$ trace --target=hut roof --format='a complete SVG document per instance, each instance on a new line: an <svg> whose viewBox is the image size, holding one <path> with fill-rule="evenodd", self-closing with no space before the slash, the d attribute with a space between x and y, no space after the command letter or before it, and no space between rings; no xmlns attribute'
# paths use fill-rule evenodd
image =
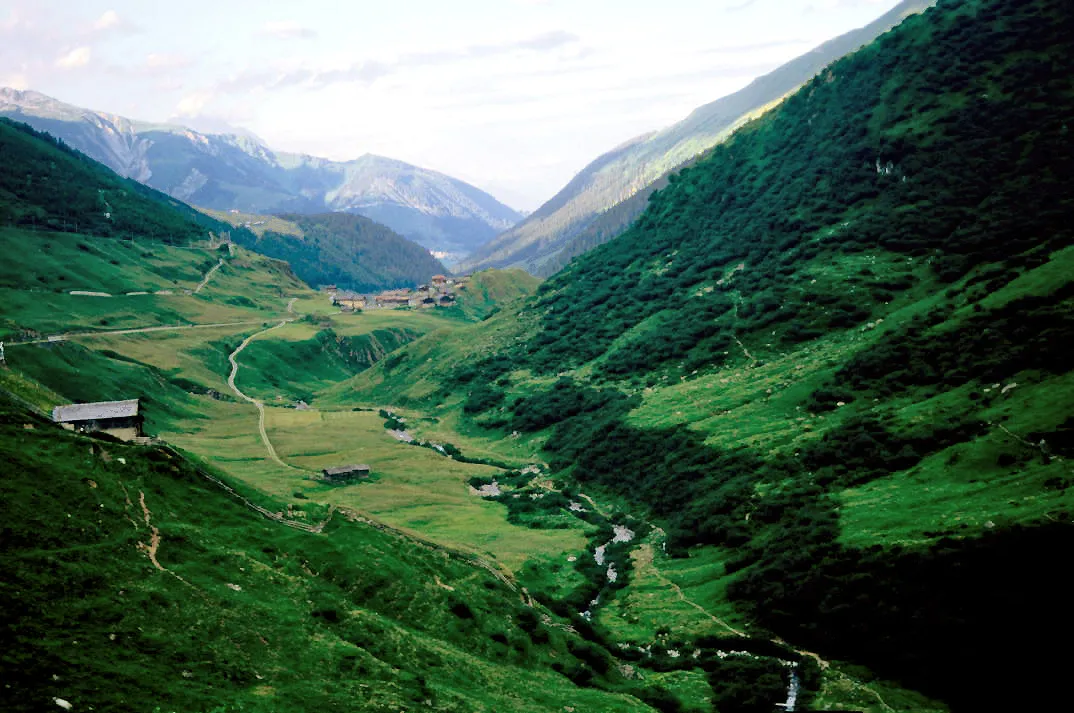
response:
<svg viewBox="0 0 1074 713"><path fill-rule="evenodd" d="M131 399L127 400L76 404L54 407L52 416L55 422L71 422L133 417L137 416L139 412L139 399Z"/></svg>
<svg viewBox="0 0 1074 713"><path fill-rule="evenodd" d="M360 471L370 471L370 466L366 464L353 464L351 465L337 466L323 469L323 473L326 475L340 475Z"/></svg>

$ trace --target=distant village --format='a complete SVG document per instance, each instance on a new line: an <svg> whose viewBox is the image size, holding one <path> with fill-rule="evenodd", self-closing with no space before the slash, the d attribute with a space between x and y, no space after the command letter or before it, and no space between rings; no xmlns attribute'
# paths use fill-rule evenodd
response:
<svg viewBox="0 0 1074 713"><path fill-rule="evenodd" d="M335 285L326 285L322 289L329 293L332 304L337 306L344 312L371 309L387 309L407 307L424 308L455 306L457 293L467 290L470 277L466 276L454 278L441 275L434 275L428 284L419 285L415 290L407 288L383 291L377 294L361 294L356 292L338 289Z"/></svg>

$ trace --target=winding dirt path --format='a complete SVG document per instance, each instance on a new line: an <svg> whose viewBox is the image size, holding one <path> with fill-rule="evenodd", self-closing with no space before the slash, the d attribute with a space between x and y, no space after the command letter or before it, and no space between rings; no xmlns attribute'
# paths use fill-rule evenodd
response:
<svg viewBox="0 0 1074 713"><path fill-rule="evenodd" d="M237 387L235 381L239 368L237 357L253 340L283 326L295 320L290 318L281 321L277 324L247 337L228 357L232 368L227 380L228 385L237 396L246 401L253 404L257 409L259 414L259 420L258 425L260 437L272 461L285 468L299 470L299 469L283 461L278 455L268 436L265 426L265 408L263 402L244 393ZM293 313L294 298L288 305L288 311Z"/></svg>
<svg viewBox="0 0 1074 713"><path fill-rule="evenodd" d="M192 586L189 582L179 575L162 565L157 557L162 538L159 528L152 524L152 516L147 504L144 491L139 491L139 502L144 522L150 533L150 538L148 543L141 542L137 543L137 548L145 553L155 568L159 571L169 574L185 584ZM121 482L120 484L126 497L126 505L130 508L134 508L126 488ZM137 523L127 515L137 529Z"/></svg>
<svg viewBox="0 0 1074 713"><path fill-rule="evenodd" d="M150 540L148 544L144 543L139 543L139 548L145 551L152 564L160 571L168 571L160 563L157 558L161 537L159 529L151 523L151 513L146 503L144 492L139 491L139 503L142 510L145 523L150 531Z"/></svg>
<svg viewBox="0 0 1074 713"><path fill-rule="evenodd" d="M113 330L105 330L90 332L75 332L49 336L45 338L10 342L5 343L5 347L24 345L67 341L71 339L78 339L90 337L111 336L163 331L170 331L192 329L201 329L262 324L267 320L261 319L233 322L159 326Z"/></svg>
<svg viewBox="0 0 1074 713"><path fill-rule="evenodd" d="M217 264L208 270L202 280L193 291L193 294L198 294L208 283L214 274L225 264L225 260L222 257Z"/></svg>

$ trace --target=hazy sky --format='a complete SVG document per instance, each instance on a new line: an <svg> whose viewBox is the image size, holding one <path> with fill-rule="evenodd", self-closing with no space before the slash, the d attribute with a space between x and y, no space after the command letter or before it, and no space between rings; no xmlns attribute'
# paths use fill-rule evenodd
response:
<svg viewBox="0 0 1074 713"><path fill-rule="evenodd" d="M370 152L436 169L478 185L514 207L531 210L550 197L590 160L628 138L678 121L696 107L739 89L751 80L832 37L868 23L897 4L897 0L399 0L298 0L0 0L0 86L35 89L72 104L140 119L207 125L215 119L252 130L274 148L345 160Z"/></svg>

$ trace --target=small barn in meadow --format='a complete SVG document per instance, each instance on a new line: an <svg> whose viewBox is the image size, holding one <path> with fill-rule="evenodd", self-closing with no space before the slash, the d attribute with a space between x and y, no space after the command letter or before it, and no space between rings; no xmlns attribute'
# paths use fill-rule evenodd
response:
<svg viewBox="0 0 1074 713"><path fill-rule="evenodd" d="M365 464L351 464L322 469L322 476L324 480L331 482L347 482L368 477L371 471L369 465Z"/></svg>
<svg viewBox="0 0 1074 713"><path fill-rule="evenodd" d="M53 421L59 424L66 429L83 433L100 432L106 433L122 440L132 440L142 435L143 416L140 412L139 398L126 400L75 404L55 407L52 414Z"/></svg>

